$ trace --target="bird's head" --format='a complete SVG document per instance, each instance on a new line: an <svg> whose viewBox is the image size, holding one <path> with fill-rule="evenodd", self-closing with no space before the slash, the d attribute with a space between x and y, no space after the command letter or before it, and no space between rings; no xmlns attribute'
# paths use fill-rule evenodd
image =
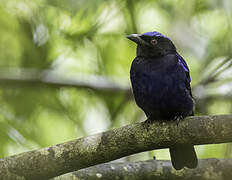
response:
<svg viewBox="0 0 232 180"><path fill-rule="evenodd" d="M155 32L149 32L142 34L132 34L127 36L127 38L133 41L138 45L137 48L137 56L143 56L147 57L158 56L162 56L176 51L176 49L174 45L170 39L162 34L158 32L154 31Z"/></svg>

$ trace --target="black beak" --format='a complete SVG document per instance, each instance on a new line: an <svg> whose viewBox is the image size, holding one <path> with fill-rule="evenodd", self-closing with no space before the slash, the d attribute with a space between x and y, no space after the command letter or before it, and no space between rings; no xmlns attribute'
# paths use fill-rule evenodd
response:
<svg viewBox="0 0 232 180"><path fill-rule="evenodd" d="M132 34L125 36L132 41L138 44L139 45L148 45L149 47L149 43L148 43L142 39L140 34Z"/></svg>

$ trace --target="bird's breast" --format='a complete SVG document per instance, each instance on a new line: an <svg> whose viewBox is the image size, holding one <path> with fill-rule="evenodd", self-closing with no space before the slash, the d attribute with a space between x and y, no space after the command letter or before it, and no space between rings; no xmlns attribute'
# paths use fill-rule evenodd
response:
<svg viewBox="0 0 232 180"><path fill-rule="evenodd" d="M150 60L146 60L138 58L136 58L132 64L131 71L131 80L133 92L137 105L146 111L146 109L150 109L154 110L158 109L162 106L164 108L178 108L177 105L181 102L186 101L186 96L191 101L191 97L187 94L188 92L186 91L184 77L185 79L185 73L183 69L178 65L178 59L175 58L171 59L158 59L154 61Z"/></svg>
<svg viewBox="0 0 232 180"><path fill-rule="evenodd" d="M170 87L175 88L176 85L179 85L176 83L174 83L177 74L177 61L174 60L170 62L170 60L168 63L162 59L154 60L145 60L138 58L136 58L132 64L131 71L131 80L133 89L137 93L141 93L150 97L154 97L154 98L158 99L164 94L171 90Z"/></svg>

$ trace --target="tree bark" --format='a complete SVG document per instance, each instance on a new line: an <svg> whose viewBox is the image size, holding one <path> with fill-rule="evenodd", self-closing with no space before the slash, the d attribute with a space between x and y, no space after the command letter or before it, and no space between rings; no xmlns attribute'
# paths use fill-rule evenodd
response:
<svg viewBox="0 0 232 180"><path fill-rule="evenodd" d="M232 159L203 159L199 161L199 166L195 169L191 169L185 168L181 170L177 171L173 168L171 162L167 160L152 160L136 162L114 163L109 163L98 165L67 174L55 178L52 180L94 180L98 179L103 180L152 180L198 180L227 180L231 179L232 175Z"/></svg>
<svg viewBox="0 0 232 180"><path fill-rule="evenodd" d="M182 121L177 126L176 122L172 122L156 121L147 127L144 123L136 123L129 125L120 128L97 134L60 144L50 147L23 153L16 155L0 159L0 177L3 179L14 179L18 178L35 179L46 179L77 170L98 164L107 162L133 154L145 151L170 147L177 144L188 143L196 145L232 142L232 115L223 115L219 116L202 116L188 117Z"/></svg>

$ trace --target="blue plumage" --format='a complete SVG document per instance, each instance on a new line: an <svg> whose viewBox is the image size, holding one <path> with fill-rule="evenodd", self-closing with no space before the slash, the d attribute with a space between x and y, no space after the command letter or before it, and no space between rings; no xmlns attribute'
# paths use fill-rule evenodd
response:
<svg viewBox="0 0 232 180"><path fill-rule="evenodd" d="M133 91L136 102L139 107L143 109L146 115L152 119L166 119L168 120L173 119L178 116L182 116L184 117L193 114L193 102L190 91L186 86L190 87L189 82L189 73L185 69L183 65L180 61L177 55L173 54L169 54L161 57L157 57L155 61L151 58L136 57L132 63L131 72L131 79Z"/></svg>
<svg viewBox="0 0 232 180"><path fill-rule="evenodd" d="M153 36L160 37L162 37L170 39L168 37L156 31L152 31L154 32L147 32L142 35L152 36L151 37Z"/></svg>
<svg viewBox="0 0 232 180"><path fill-rule="evenodd" d="M188 67L185 61L177 52L175 46L169 38L159 32L153 31L155 32L148 32L140 35L134 34L128 36L129 39L137 43L137 56L132 62L130 74L133 92L136 103L145 113L149 121L160 120L172 120L188 116L193 115L193 110L194 102L192 96L190 84L191 80ZM197 165L197 157L192 144L186 145L178 145L174 147L170 147L170 152L173 165L176 169L180 169L184 167L195 168Z"/></svg>
<svg viewBox="0 0 232 180"><path fill-rule="evenodd" d="M188 76L189 84L191 82L191 78L189 74L189 69L186 62L185 61L182 56L180 56L177 52L176 54L177 56L180 64L186 72Z"/></svg>

